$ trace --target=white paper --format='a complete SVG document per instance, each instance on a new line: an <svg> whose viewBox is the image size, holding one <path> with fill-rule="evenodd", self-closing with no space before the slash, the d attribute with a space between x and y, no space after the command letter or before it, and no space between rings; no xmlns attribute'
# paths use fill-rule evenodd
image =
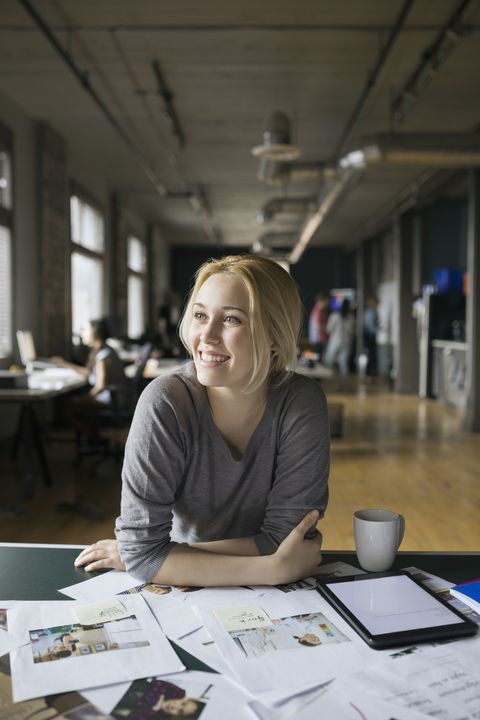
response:
<svg viewBox="0 0 480 720"><path fill-rule="evenodd" d="M397 707L393 708L390 704L370 695L350 689L348 682L332 682L298 695L272 707L268 707L256 700L249 703L252 709L260 720L288 720L293 717L297 720L318 720L322 718L330 720L392 720L392 716L397 720L425 720L425 715L409 709Z"/></svg>
<svg viewBox="0 0 480 720"><path fill-rule="evenodd" d="M22 644L20 640L14 635L4 630L0 629L0 657L8 653L12 650L18 647Z"/></svg>
<svg viewBox="0 0 480 720"><path fill-rule="evenodd" d="M299 687L314 686L347 672L357 670L365 665L373 653L317 593L300 591L284 595L283 612L280 616L271 610L278 610L278 603L271 605L262 597L262 608L274 622L274 628L263 628L228 633L211 608L199 608L207 629L225 660L248 691L256 694L280 688L291 694Z"/></svg>
<svg viewBox="0 0 480 720"><path fill-rule="evenodd" d="M453 643L428 649L420 653L393 656L390 660L352 676L349 684L360 691L370 693L376 697L395 706L411 708L434 717L439 717L443 720L473 720L480 717L480 653L478 643L462 644L462 652L457 652L458 644Z"/></svg>
<svg viewBox="0 0 480 720"><path fill-rule="evenodd" d="M77 599L89 600L93 601L102 598L116 595L125 592L142 584L136 579L128 573L120 571L110 571L78 583L59 589L60 592L72 598Z"/></svg>
<svg viewBox="0 0 480 720"><path fill-rule="evenodd" d="M116 707L109 710L114 710L119 718L122 714L122 703L129 709L132 701L128 701L128 693L135 690L135 707L150 717L153 712L164 713L163 717L170 716L195 717L204 720L218 720L223 717L232 720L252 720L252 714L248 704L253 698L236 684L217 674L194 671L187 672L166 677L144 679L133 683L127 694L126 700L121 699ZM143 699L141 691L146 691Z"/></svg>
<svg viewBox="0 0 480 720"><path fill-rule="evenodd" d="M22 603L8 611L9 627L13 633L25 639L29 644L11 652L12 685L14 701L18 701L55 693L107 685L135 679L139 677L177 672L184 668L141 595L124 596L122 601L131 613L131 618L105 623L101 627L85 628L72 622L72 608L76 603L65 601L38 604Z"/></svg>
<svg viewBox="0 0 480 720"><path fill-rule="evenodd" d="M181 648L185 650L205 664L213 670L233 680L237 678L219 651L215 643L206 629L203 627L196 631L175 641Z"/></svg>
<svg viewBox="0 0 480 720"><path fill-rule="evenodd" d="M156 598L150 598L144 597L146 601L167 637L175 641L192 633L202 627L202 621L190 606L186 606L177 603L166 606L162 601L158 602Z"/></svg>

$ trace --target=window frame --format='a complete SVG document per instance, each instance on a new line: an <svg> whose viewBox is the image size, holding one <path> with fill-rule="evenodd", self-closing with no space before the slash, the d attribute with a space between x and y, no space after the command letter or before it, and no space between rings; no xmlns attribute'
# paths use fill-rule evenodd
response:
<svg viewBox="0 0 480 720"><path fill-rule="evenodd" d="M69 288L69 311L70 335L72 343L74 342L73 333L73 304L72 257L75 252L88 258L100 261L102 264L102 273L101 271L102 285L100 295L102 299L102 307L100 317L106 316L107 249L106 215L102 204L95 198L76 181L71 179L69 183L68 208L69 236L69 259L68 268L69 276L68 280ZM81 201L90 206L101 215L103 223L103 252L95 251L74 241L72 237L72 225L71 200L73 196L77 197Z"/></svg>
<svg viewBox="0 0 480 720"><path fill-rule="evenodd" d="M148 259L148 240L140 234L129 228L126 236L127 246L126 250L127 282L127 334L130 339L135 340L139 337L144 334L148 327L149 311L148 301L149 297L148 268L149 264ZM143 329L141 335L133 338L130 334L129 320L130 308L130 298L129 296L130 278L136 277L142 281L143 285ZM145 262L145 266L143 270L135 270L131 268L129 263L130 247L130 240L137 240L143 247Z"/></svg>
<svg viewBox="0 0 480 720"><path fill-rule="evenodd" d="M11 179L11 208L6 208L0 205L0 226L5 227L9 233L10 247L10 295L9 302L10 330L9 347L6 353L0 355L0 367L7 366L11 361L15 352L14 334L15 324L15 293L16 289L15 276L15 230L14 213L16 205L15 188L15 175L14 135L12 131L0 121L0 152L4 152L9 155Z"/></svg>

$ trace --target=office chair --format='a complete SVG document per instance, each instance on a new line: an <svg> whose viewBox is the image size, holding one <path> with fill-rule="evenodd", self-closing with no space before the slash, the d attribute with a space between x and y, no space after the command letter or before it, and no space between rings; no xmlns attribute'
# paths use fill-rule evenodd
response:
<svg viewBox="0 0 480 720"><path fill-rule="evenodd" d="M115 390L111 390L112 404L104 409L100 409L95 415L92 422L94 429L98 431L98 440L92 445L83 448L83 434L77 431L75 440L76 452L73 466L79 466L84 457L99 456L99 462L112 457L116 463L123 459L124 443L118 438L121 432L129 429L138 399L145 386L145 381L143 377L144 370L153 348L153 344L149 342L142 346L139 352L133 377L128 379L128 395L127 402L122 404ZM99 431L110 428L115 432L113 446L109 438L102 437Z"/></svg>

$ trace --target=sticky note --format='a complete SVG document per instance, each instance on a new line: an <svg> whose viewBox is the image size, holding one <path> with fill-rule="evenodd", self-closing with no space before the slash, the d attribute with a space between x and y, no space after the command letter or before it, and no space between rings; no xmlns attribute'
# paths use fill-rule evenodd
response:
<svg viewBox="0 0 480 720"><path fill-rule="evenodd" d="M246 607L241 607L216 610L215 614L225 628L229 632L233 632L241 630L272 626L273 624L266 612L259 606L250 606Z"/></svg>
<svg viewBox="0 0 480 720"><path fill-rule="evenodd" d="M130 613L126 610L122 603L116 598L108 598L108 599L85 605L73 607L72 609L79 623L83 625L90 625L102 623L123 619L129 617Z"/></svg>

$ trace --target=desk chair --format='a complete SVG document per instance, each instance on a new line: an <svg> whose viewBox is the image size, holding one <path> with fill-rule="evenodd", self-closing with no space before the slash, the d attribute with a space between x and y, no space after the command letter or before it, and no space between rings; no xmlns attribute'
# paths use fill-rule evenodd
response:
<svg viewBox="0 0 480 720"><path fill-rule="evenodd" d="M128 396L126 404L121 404L115 391L111 391L112 397L112 404L104 409L100 409L95 415L92 423L95 430L99 431L98 442L86 447L83 446L83 433L76 433L76 455L74 461L74 466L79 466L84 457L99 456L98 463L112 457L116 463L123 459L124 445L121 439L121 433L129 429L138 399L144 387L144 381L143 376L146 364L153 348L153 343L146 343L140 350L136 365L135 375L129 379ZM110 429L114 431L113 446L109 438L101 437L101 429Z"/></svg>

